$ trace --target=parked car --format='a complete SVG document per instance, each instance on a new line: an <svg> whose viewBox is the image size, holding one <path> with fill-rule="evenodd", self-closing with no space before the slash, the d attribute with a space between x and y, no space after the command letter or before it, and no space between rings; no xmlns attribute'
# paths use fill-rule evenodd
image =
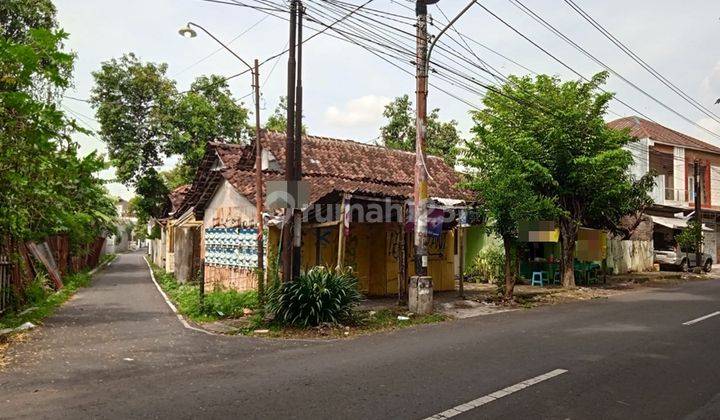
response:
<svg viewBox="0 0 720 420"><path fill-rule="evenodd" d="M677 252L673 250L654 250L654 262L659 264L662 267L678 269L682 271L687 271L696 266L696 254L692 252ZM701 258L702 269L706 272L710 272L713 262L712 254L702 253Z"/></svg>

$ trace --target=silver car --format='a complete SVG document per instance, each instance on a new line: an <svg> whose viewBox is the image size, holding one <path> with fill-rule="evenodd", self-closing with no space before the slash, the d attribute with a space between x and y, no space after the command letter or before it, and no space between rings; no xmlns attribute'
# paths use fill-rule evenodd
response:
<svg viewBox="0 0 720 420"><path fill-rule="evenodd" d="M654 250L654 262L659 264L661 267L671 267L683 271L687 271L696 266L696 254L692 252L677 252L673 250L662 251L660 250ZM701 258L701 262L703 271L708 272L712 269L713 259L711 254L702 253Z"/></svg>

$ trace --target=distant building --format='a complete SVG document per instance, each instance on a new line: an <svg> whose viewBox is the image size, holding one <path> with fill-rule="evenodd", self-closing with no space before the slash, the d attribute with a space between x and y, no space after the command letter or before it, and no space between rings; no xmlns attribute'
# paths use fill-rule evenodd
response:
<svg viewBox="0 0 720 420"><path fill-rule="evenodd" d="M637 142L626 147L635 158L630 172L637 178L651 171L656 172L655 183L651 195L655 204L648 212L651 216L655 226L653 237L655 249L664 249L674 246L673 234L687 226L687 220L694 214L695 198L695 184L700 184L701 216L705 227L703 251L714 256L714 261L718 261L720 255L717 243L717 229L720 218L720 147L718 147L643 118L632 116L612 121L607 125L616 129L628 129ZM695 180L694 171L694 163L699 160L700 176Z"/></svg>

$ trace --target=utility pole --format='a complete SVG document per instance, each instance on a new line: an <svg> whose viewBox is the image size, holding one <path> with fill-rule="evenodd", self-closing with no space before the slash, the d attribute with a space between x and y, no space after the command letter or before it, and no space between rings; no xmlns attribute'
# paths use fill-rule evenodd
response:
<svg viewBox="0 0 720 420"><path fill-rule="evenodd" d="M699 226L702 227L701 206L700 170L699 161L698 159L694 159L694 178L695 218ZM700 238L696 244L696 267L701 267L702 262L701 247L702 242ZM701 229L701 236L702 234L702 228Z"/></svg>
<svg viewBox="0 0 720 420"><path fill-rule="evenodd" d="M263 299L264 289L264 261L263 240L262 191L263 187L262 180L262 155L259 100L260 96L259 71L259 64L258 59L254 59L254 67L246 62L243 58L221 41L205 28L192 22L188 22L187 25L179 30L179 34L185 37L194 38L197 34L193 27L199 28L234 56L249 69L252 75L252 87L254 92L255 106L256 138L255 160L256 192L255 196L256 202L256 221L258 230L257 235L257 264L258 294L261 300Z"/></svg>
<svg viewBox="0 0 720 420"><path fill-rule="evenodd" d="M282 232L282 247L281 251L283 278L283 282L289 282L293 280L292 272L293 268L293 233L291 227L294 223L294 210L297 191L294 168L295 156L294 131L295 115L295 99L296 63L295 59L296 41L296 25L297 5L296 0L292 0L290 5L288 70L287 83L286 143L285 152L285 176L289 204L285 215L284 226Z"/></svg>
<svg viewBox="0 0 720 420"><path fill-rule="evenodd" d="M415 275L411 277L408 289L408 309L412 312L419 314L431 313L433 309L433 290L432 279L427 274L428 260L427 243L427 203L428 199L427 172L425 161L424 145L426 140L428 59L427 5L438 0L416 0L416 130L414 178L414 204L413 208L414 228L414 243Z"/></svg>
<svg viewBox="0 0 720 420"><path fill-rule="evenodd" d="M424 150L427 133L427 105L429 62L430 55L439 38L465 13L475 4L476 0L471 0L438 34L428 48L427 16L427 6L440 0L416 0L416 148L414 195L414 235L415 257L415 275L410 280L410 285L408 291L408 305L410 311L421 314L431 312L433 304L433 290L432 279L427 274L428 261L427 240L428 210L428 187L427 183L428 173Z"/></svg>
<svg viewBox="0 0 720 420"><path fill-rule="evenodd" d="M302 90L302 50L303 36L302 37L304 7L300 0L292 0L297 2L297 51L295 113L294 134L294 182L296 186L296 207L293 213L294 218L293 229L294 234L293 247L292 272L292 278L296 279L300 276L301 256L302 228L302 214L300 198L299 184L302 178L302 107L303 103Z"/></svg>
<svg viewBox="0 0 720 420"><path fill-rule="evenodd" d="M416 154L414 172L414 235L415 257L415 272L417 276L426 276L428 259L426 243L427 231L427 200L428 196L427 185L427 169L425 165L425 158L424 147L426 139L427 101L427 80L428 76L427 55L427 4L425 0L416 0L416 15L417 19L416 30L416 139L415 150Z"/></svg>
<svg viewBox="0 0 720 420"><path fill-rule="evenodd" d="M253 83L255 99L256 145L255 151L256 155L255 163L256 187L256 195L255 193L256 205L257 241L257 267L258 293L260 301L263 302L265 285L264 266L263 234L264 232L262 211L263 207L262 200L262 192L263 188L262 179L262 151L261 140L260 117L260 107L259 103L260 97L259 70L259 64L258 59L254 59Z"/></svg>

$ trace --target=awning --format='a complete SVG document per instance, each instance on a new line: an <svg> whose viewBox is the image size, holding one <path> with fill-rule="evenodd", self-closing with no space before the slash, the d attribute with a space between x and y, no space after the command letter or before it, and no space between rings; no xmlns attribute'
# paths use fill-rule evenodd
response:
<svg viewBox="0 0 720 420"><path fill-rule="evenodd" d="M664 217L651 215L650 216L654 223L673 229L682 229L687 228L688 224L686 220L677 218ZM704 223L701 230L709 232L713 232L713 229L709 228Z"/></svg>

